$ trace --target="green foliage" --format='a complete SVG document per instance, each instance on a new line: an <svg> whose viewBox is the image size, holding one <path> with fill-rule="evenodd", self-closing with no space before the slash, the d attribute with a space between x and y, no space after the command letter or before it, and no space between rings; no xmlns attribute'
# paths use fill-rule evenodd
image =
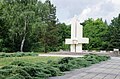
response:
<svg viewBox="0 0 120 79"><path fill-rule="evenodd" d="M51 0L47 0L43 3L42 4L41 0L0 0L0 51L3 52L19 52L17 51L26 52L44 52L57 51L61 49L64 50L69 50L70 46L71 45L65 45L65 38L70 38L70 25L66 25L65 23L59 23L59 21L56 17L56 7L49 1ZM95 20L91 18L91 19L86 20L82 23L81 23L84 27L84 37L88 37L90 40L89 44L85 44L83 47L83 49L88 50L113 50L113 48L117 48L120 49L119 45L120 41L119 38L120 40L120 14L118 17L114 17L109 26L106 21L104 22L101 17Z"/></svg>
<svg viewBox="0 0 120 79"><path fill-rule="evenodd" d="M15 79L16 76L14 75L20 75L16 78L20 79L18 78L21 77L25 79L32 79L32 77L25 71L19 67L13 67L15 68L5 69L1 69L0 74L5 76L7 78L5 79L10 79L8 78L13 79L11 78Z"/></svg>
<svg viewBox="0 0 120 79"><path fill-rule="evenodd" d="M65 40L66 38L70 38L71 30L71 29L70 25L66 25L65 23L60 24L62 23L58 23L57 25L59 30L58 31L59 40L58 43L58 49L61 50L59 49L65 50L69 50L69 48L70 46L65 44Z"/></svg>
<svg viewBox="0 0 120 79"><path fill-rule="evenodd" d="M91 64L93 64L97 63L101 61L105 61L109 59L111 57L107 56L100 56L95 54L91 54L89 55L85 55L84 57L86 60L91 62Z"/></svg>
<svg viewBox="0 0 120 79"><path fill-rule="evenodd" d="M113 50L115 48L120 49L119 45L120 41L119 38L120 40L120 15L119 13L118 17L114 17L111 21L110 25L108 25L106 21L104 23L102 19L96 19L98 20L90 19L86 20L82 23L80 23L84 26L83 30L84 28L84 36L89 38L90 40L89 44L84 45L83 48L86 50Z"/></svg>
<svg viewBox="0 0 120 79"><path fill-rule="evenodd" d="M56 12L56 7L48 0L47 0L43 3L39 0L4 0L0 1L0 51L6 52L10 52L25 51L23 52L29 51L42 52L55 51L57 50L58 40L58 33L57 35L58 29L57 25Z"/></svg>
<svg viewBox="0 0 120 79"><path fill-rule="evenodd" d="M108 36L107 41L109 42L108 45L107 50L113 50L114 48L119 49L120 49L120 45L119 47L120 43L120 39L119 41L120 37L120 15L119 13L118 17L114 17L112 21L111 19L111 23L109 27L109 32L107 34L107 38Z"/></svg>
<svg viewBox="0 0 120 79"><path fill-rule="evenodd" d="M0 79L5 79L5 76L0 74Z"/></svg>
<svg viewBox="0 0 120 79"><path fill-rule="evenodd" d="M65 71L70 71L71 70L71 66L73 65L65 63L63 64L59 64L59 67L60 71L64 72Z"/></svg>
<svg viewBox="0 0 120 79"><path fill-rule="evenodd" d="M73 65L75 65L75 68L86 67L91 65L91 63L85 59L83 58L79 58L75 59L69 62L70 63Z"/></svg>
<svg viewBox="0 0 120 79"><path fill-rule="evenodd" d="M91 65L91 63L85 59L83 58L77 58L66 57L62 59L60 59L62 60L58 62L59 64L59 68L62 72L67 71L69 71L76 68L86 67Z"/></svg>
<svg viewBox="0 0 120 79"><path fill-rule="evenodd" d="M17 52L19 53L9 54L5 54L7 53L0 54L0 58L9 57L17 57L30 56L38 56L38 54L34 53L25 53Z"/></svg>
<svg viewBox="0 0 120 79"><path fill-rule="evenodd" d="M12 65L21 66L28 66L33 64L22 62L24 61L14 61L10 64Z"/></svg>
<svg viewBox="0 0 120 79"><path fill-rule="evenodd" d="M75 58L70 57L66 57L64 58L63 58L59 61L57 62L60 64L67 63L71 60Z"/></svg>
<svg viewBox="0 0 120 79"><path fill-rule="evenodd" d="M14 74L16 75L13 75L6 79L25 79L22 75L18 74Z"/></svg>
<svg viewBox="0 0 120 79"><path fill-rule="evenodd" d="M32 64L33 62L33 64L36 63L43 62L44 63L51 59L53 61L55 61L61 59L61 57L46 57L32 56L24 56L22 57L8 57L0 58L0 67L2 67L8 65L12 62L17 61L22 61L27 62Z"/></svg>
<svg viewBox="0 0 120 79"><path fill-rule="evenodd" d="M106 50L107 45L106 47L107 43L108 45L108 41L106 41L106 35L108 31L108 26L105 22L104 23L102 19L96 19L98 20L91 19L87 19L89 20L86 20L82 23L80 23L84 26L83 30L84 34L83 32L84 36L84 37L88 37L90 39L89 44L86 44L82 47L86 50Z"/></svg>
<svg viewBox="0 0 120 79"><path fill-rule="evenodd" d="M81 57L76 58L68 57L63 58L57 61L54 61L50 60L46 63L42 62L36 63L33 64L21 61L15 61L10 64L10 65L2 67L1 69L0 67L0 78L5 79L47 79L49 77L54 76L58 76L64 74L61 72L68 71L69 71L73 69L84 67L90 66L92 64L98 63L98 62L107 60L108 59L110 58L107 56L99 56L94 54L90 54L88 55L84 55L86 56L81 58Z"/></svg>

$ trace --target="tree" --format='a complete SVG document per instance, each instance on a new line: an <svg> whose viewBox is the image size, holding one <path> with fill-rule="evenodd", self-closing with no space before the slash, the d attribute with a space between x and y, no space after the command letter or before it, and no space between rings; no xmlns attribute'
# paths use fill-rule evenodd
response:
<svg viewBox="0 0 120 79"><path fill-rule="evenodd" d="M57 34L58 28L56 24L57 24L56 13L56 7L52 4L51 3L49 0L46 0L42 8L43 8L42 11L41 16L42 14L42 19L46 24L47 25L43 27L43 32L42 30L43 34L42 32L43 35L40 40L42 43L43 45L44 43L43 47L44 45L44 52L52 51L56 51L57 44L58 42L58 38Z"/></svg>
<svg viewBox="0 0 120 79"><path fill-rule="evenodd" d="M6 5L10 5L6 8L10 10L9 11L7 10L6 9L7 13L5 13L10 15L6 18L10 18L8 24L9 22L10 27L9 31L11 32L8 34L12 35L10 37L11 42L12 40L13 46L14 48L15 46L16 51L20 51L23 52L23 48L28 35L29 38L29 31L30 33L32 26L33 21L34 23L35 12L35 8L34 10L35 6L36 2L37 4L37 0L30 0L32 1L28 0L14 0L8 1L6 0Z"/></svg>
<svg viewBox="0 0 120 79"><path fill-rule="evenodd" d="M105 50L106 48L107 42L104 40L106 40L106 36L105 36L108 31L108 26L104 21L103 23L102 19L96 19L98 20L91 19L87 19L89 20L86 20L82 23L81 23L84 27L84 32L83 30L84 34L84 37L88 37L90 40L89 44L84 45L84 47L82 48L89 50L101 50L99 49Z"/></svg>
<svg viewBox="0 0 120 79"><path fill-rule="evenodd" d="M120 15L119 13L118 17L114 17L112 21L111 19L111 24L109 26L108 39L108 43L109 41L108 45L107 50L113 50L115 48L120 49L120 39L119 41L120 37Z"/></svg>
<svg viewBox="0 0 120 79"><path fill-rule="evenodd" d="M1 25L0 27L2 31L1 30L0 45L1 45L5 48L7 48L7 52L9 50L10 52L17 51L22 51L20 52L27 51L36 51L36 49L38 49L37 51L42 51L46 52L56 50L57 45L58 41L57 31L58 31L56 15L56 7L48 0L45 1L45 3L43 3L39 0L1 0L0 3L0 19ZM6 32L2 30L4 30L5 28ZM1 49L0 49L1 51L3 50Z"/></svg>
<svg viewBox="0 0 120 79"><path fill-rule="evenodd" d="M65 45L65 40L66 38L70 38L71 33L71 29L70 25L66 25L65 23L58 23L57 25L59 30L58 31L59 40L58 44L58 48L60 51L60 49L64 50L68 50L70 46L69 45Z"/></svg>

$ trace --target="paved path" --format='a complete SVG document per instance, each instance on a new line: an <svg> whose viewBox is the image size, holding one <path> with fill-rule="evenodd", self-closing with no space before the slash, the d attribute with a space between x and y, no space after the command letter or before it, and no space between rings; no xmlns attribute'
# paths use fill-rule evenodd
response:
<svg viewBox="0 0 120 79"><path fill-rule="evenodd" d="M120 58L114 57L112 57L111 60L110 60L103 62L102 62L98 64L96 64L86 68L78 69L68 72L66 72L66 75L62 76L48 78L51 79L120 79Z"/></svg>

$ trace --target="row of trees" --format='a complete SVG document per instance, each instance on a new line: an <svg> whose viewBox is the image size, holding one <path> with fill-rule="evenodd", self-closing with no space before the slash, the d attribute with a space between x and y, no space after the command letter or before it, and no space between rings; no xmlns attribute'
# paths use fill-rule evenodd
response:
<svg viewBox="0 0 120 79"><path fill-rule="evenodd" d="M42 52L57 51L61 49L65 50L69 50L69 45L65 45L64 42L65 38L70 38L70 25L68 25L68 26L63 23L61 24L56 17L56 7L48 0L47 0L43 3L39 0L0 0L0 51L5 52L15 52L19 51L24 52L32 51L37 52ZM102 19L96 19L98 20L90 19L84 21L86 22L81 23L84 27L84 36L90 38L90 43L86 45L84 45L84 49L87 50L110 50L114 48L119 48L120 42L119 43L120 27L120 14L119 16L113 19L110 25L108 25L106 21L104 23Z"/></svg>
<svg viewBox="0 0 120 79"><path fill-rule="evenodd" d="M120 39L119 41L120 37L120 15L119 13L118 17L114 17L111 21L112 22L108 25L106 21L105 22L101 19L93 20L95 19L90 19L86 20L82 23L81 23L84 27L84 36L90 38L90 43L88 45L84 45L84 49L91 50L113 50L115 48L120 49Z"/></svg>
<svg viewBox="0 0 120 79"><path fill-rule="evenodd" d="M67 27L63 27L66 25L58 23L58 21L56 17L56 7L48 0L47 0L43 3L39 0L0 0L0 51L8 52L12 52L21 51L21 52L26 51L38 51L45 52L52 51L56 51L60 49L63 43L63 38L65 38L65 36L64 34L66 33L67 36L69 36L69 34L67 31L67 30L71 30ZM61 33L65 31L62 35Z"/></svg>

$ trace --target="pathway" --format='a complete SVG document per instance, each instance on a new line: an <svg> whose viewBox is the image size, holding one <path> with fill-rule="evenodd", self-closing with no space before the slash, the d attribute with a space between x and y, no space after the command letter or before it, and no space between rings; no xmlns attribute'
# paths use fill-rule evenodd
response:
<svg viewBox="0 0 120 79"><path fill-rule="evenodd" d="M102 62L98 64L96 64L86 68L78 69L68 72L66 72L66 75L62 76L48 78L51 79L120 79L120 58L116 57L112 57L111 60L105 61L106 62Z"/></svg>

